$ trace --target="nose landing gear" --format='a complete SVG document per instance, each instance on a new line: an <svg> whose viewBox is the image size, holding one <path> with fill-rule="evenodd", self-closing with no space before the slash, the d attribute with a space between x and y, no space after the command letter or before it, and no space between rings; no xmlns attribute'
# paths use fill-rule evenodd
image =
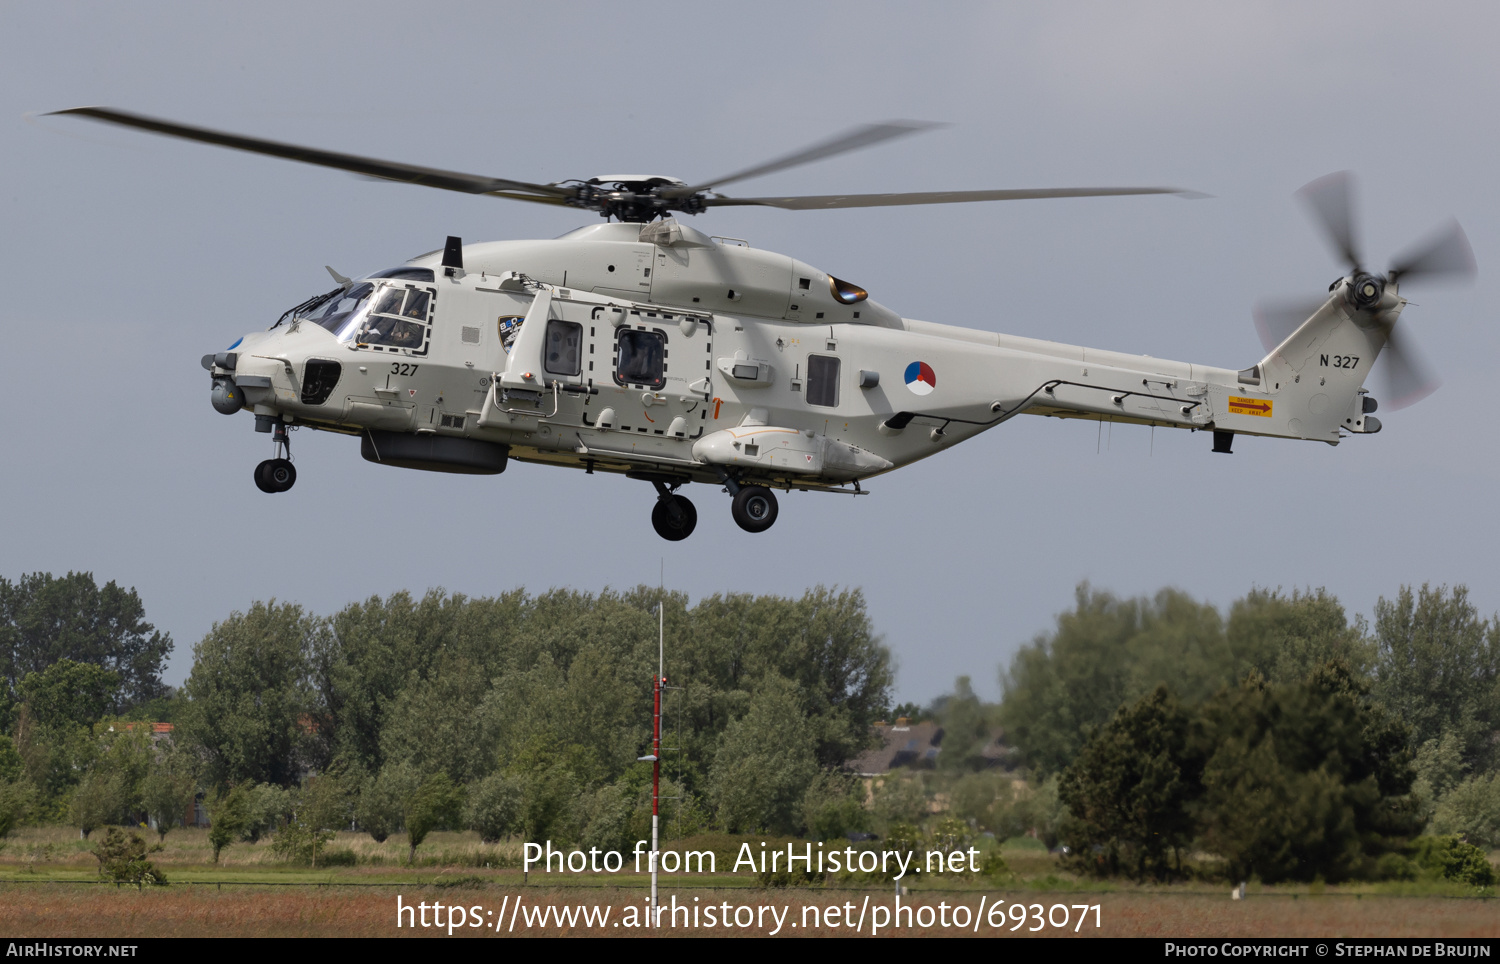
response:
<svg viewBox="0 0 1500 964"><path fill-rule="evenodd" d="M287 491L294 485L296 478L296 470L290 459L290 441L285 423L279 421L275 423L273 439L278 457L261 462L254 471L255 484L261 491L274 494Z"/></svg>

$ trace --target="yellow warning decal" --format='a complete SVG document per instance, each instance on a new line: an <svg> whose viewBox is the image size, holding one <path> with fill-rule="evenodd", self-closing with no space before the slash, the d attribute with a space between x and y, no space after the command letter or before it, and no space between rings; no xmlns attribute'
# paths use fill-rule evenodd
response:
<svg viewBox="0 0 1500 964"><path fill-rule="evenodd" d="M1251 415L1263 417L1272 417L1273 401L1266 399L1259 399L1229 396L1228 401L1229 412L1232 414Z"/></svg>

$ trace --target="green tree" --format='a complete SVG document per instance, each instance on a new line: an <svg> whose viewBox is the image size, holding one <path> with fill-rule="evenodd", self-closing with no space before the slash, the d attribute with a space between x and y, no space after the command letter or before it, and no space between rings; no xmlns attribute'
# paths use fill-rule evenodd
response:
<svg viewBox="0 0 1500 964"><path fill-rule="evenodd" d="M1014 817L1022 827L1029 828L1023 832L1032 834L1050 849L1058 845L1061 829L1067 817L1067 809L1060 799L1060 775L1052 774L1033 787L1029 787L1026 793L1017 795L1013 811Z"/></svg>
<svg viewBox="0 0 1500 964"><path fill-rule="evenodd" d="M11 779L0 777L0 840L4 839L23 821L35 802L36 796L35 788L23 778Z"/></svg>
<svg viewBox="0 0 1500 964"><path fill-rule="evenodd" d="M644 802L644 811L649 814L649 792L643 796L639 787L626 780L621 780L597 788L576 801L576 824L579 828L578 845L584 848L597 847L603 850L629 851L631 841L639 838L634 832L636 812Z"/></svg>
<svg viewBox="0 0 1500 964"><path fill-rule="evenodd" d="M1290 597L1277 590L1256 589L1232 605L1226 631L1227 642L1236 659L1235 676L1237 680L1254 671L1273 684L1301 682L1331 660L1346 663L1357 676L1368 676L1374 667L1374 645L1365 635L1362 621L1351 625L1338 599L1321 589L1305 592L1294 590Z"/></svg>
<svg viewBox="0 0 1500 964"><path fill-rule="evenodd" d="M284 859L316 868L318 860L326 846L335 836L337 831L349 823L352 808L351 791L352 781L339 766L323 774L309 777L291 802L290 812L281 819L274 835L272 850Z"/></svg>
<svg viewBox="0 0 1500 964"><path fill-rule="evenodd" d="M1272 687L1257 677L1224 692L1205 708L1201 741L1206 750L1200 823L1204 847L1224 858L1233 879L1310 880L1317 876L1333 882L1372 872L1374 863L1383 853L1400 851L1420 829L1421 819L1410 791L1415 775L1407 745L1408 727L1368 697L1368 685L1342 664L1332 662L1303 682Z"/></svg>
<svg viewBox="0 0 1500 964"><path fill-rule="evenodd" d="M1500 773L1491 772L1471 777L1455 786L1441 798L1435 810L1431 824L1432 833L1453 835L1486 851L1500 849Z"/></svg>
<svg viewBox="0 0 1500 964"><path fill-rule="evenodd" d="M1433 589L1424 584L1416 594L1404 586L1392 602L1381 597L1375 608L1375 636L1377 647L1376 696L1411 726L1413 750L1451 730L1466 746L1466 761L1480 769L1494 768L1499 750L1491 736L1500 726L1500 621L1480 619L1465 586Z"/></svg>
<svg viewBox="0 0 1500 964"><path fill-rule="evenodd" d="M864 805L865 793L863 783L851 774L836 770L822 770L810 783L802 801L802 821L808 836L820 840L834 840L855 833L870 832L873 828L873 816Z"/></svg>
<svg viewBox="0 0 1500 964"><path fill-rule="evenodd" d="M0 674L12 694L26 675L42 672L62 659L91 664L116 673L121 684L108 711L116 713L165 694L160 676L173 645L170 637L158 632L144 618L144 608L134 589L123 590L112 581L99 588L90 573L69 573L62 578L43 573L26 574L14 583L0 577Z"/></svg>
<svg viewBox="0 0 1500 964"><path fill-rule="evenodd" d="M938 758L939 769L961 772L982 770L990 764L983 754L998 728L996 717L997 707L983 703L973 691L969 677L961 676L956 680L954 692L933 702L932 715L943 725L942 750Z"/></svg>
<svg viewBox="0 0 1500 964"><path fill-rule="evenodd" d="M1174 590L1161 590L1154 599L1122 600L1084 585L1078 586L1074 611L1058 616L1056 632L1040 636L1019 651L1001 678L1003 696L998 715L1010 742L1021 750L1027 763L1042 775L1066 768L1083 745L1089 732L1108 723L1120 705L1138 700L1166 682L1180 699L1191 706L1233 681L1236 659L1226 640L1222 620L1215 609Z"/></svg>
<svg viewBox="0 0 1500 964"><path fill-rule="evenodd" d="M22 760L25 772L24 779L36 789L38 796L39 819L66 819L70 811L70 798L74 789L100 752L100 742L89 729L81 726L49 727L38 725L31 713L29 705L21 704L14 732L14 745Z"/></svg>
<svg viewBox="0 0 1500 964"><path fill-rule="evenodd" d="M774 678L765 682L744 716L727 726L709 776L709 791L719 822L730 832L765 831L788 834L799 829L801 815L798 806L817 772L816 742L791 682Z"/></svg>
<svg viewBox="0 0 1500 964"><path fill-rule="evenodd" d="M321 774L309 777L304 783L295 808L296 816L311 826L321 830L336 831L347 828L352 818L354 780L343 768L336 766Z"/></svg>
<svg viewBox="0 0 1500 964"><path fill-rule="evenodd" d="M414 864L416 850L432 830L456 824L461 820L464 800L462 789L455 786L445 772L426 776L415 791L404 802L403 815L409 846L409 864Z"/></svg>
<svg viewBox="0 0 1500 964"><path fill-rule="evenodd" d="M1413 792L1421 801L1424 816L1431 818L1438 800L1462 782L1469 767L1465 759L1463 740L1453 731L1445 731L1440 739L1428 739L1417 751L1415 761L1416 778L1413 784Z"/></svg>
<svg viewBox="0 0 1500 964"><path fill-rule="evenodd" d="M489 714L480 713L481 704L491 689L491 681L485 677L483 666L463 657L443 658L431 669L432 675L425 679L413 677L394 699L385 716L380 742L384 761L442 770L457 782L469 782L491 770L494 736Z"/></svg>
<svg viewBox="0 0 1500 964"><path fill-rule="evenodd" d="M20 698L28 704L38 724L51 728L74 726L90 727L102 719L115 702L121 683L119 674L90 663L81 663L65 658L42 670L30 673L22 679L18 688Z"/></svg>
<svg viewBox="0 0 1500 964"><path fill-rule="evenodd" d="M292 604L256 603L246 614L236 613L218 624L194 647L194 665L184 687L185 700L179 727L183 740L199 748L204 757L205 777L210 783L253 781L287 787L294 783L304 756L316 740L317 719L307 657L312 647L311 638L320 631L319 621Z"/></svg>
<svg viewBox="0 0 1500 964"><path fill-rule="evenodd" d="M241 837L251 843L258 843L262 837L271 833L292 815L296 804L292 790L267 783L249 784L246 790L245 820L241 829Z"/></svg>
<svg viewBox="0 0 1500 964"><path fill-rule="evenodd" d="M247 782L230 787L227 792L221 791L215 793L208 801L208 811L210 822L208 840L213 849L214 864L218 864L222 850L240 839L252 819L251 810L251 790L253 785Z"/></svg>
<svg viewBox="0 0 1500 964"><path fill-rule="evenodd" d="M917 723L928 719L930 714L920 705L914 702L908 701L895 706L883 715L884 721L890 723L894 723L898 720L904 718L910 723Z"/></svg>
<svg viewBox="0 0 1500 964"><path fill-rule="evenodd" d="M416 601L404 591L347 606L329 621L328 631L313 636L312 676L326 714L324 735L331 753L369 773L378 773L386 762L384 744L388 715L398 708L398 698L412 683L427 680L445 659L455 669L465 662L480 667L480 679L487 681L511 669L512 642L527 606L525 593L519 590L494 599L472 599L435 590Z"/></svg>
<svg viewBox="0 0 1500 964"><path fill-rule="evenodd" d="M1071 860L1082 869L1106 876L1125 872L1135 879L1167 880L1182 874L1181 852L1192 840L1195 827L1189 810L1200 787L1201 762L1192 751L1190 736L1190 716L1163 685L1149 696L1119 710L1111 722L1094 733L1069 768L1062 773L1058 791L1070 814L1060 834L1072 848Z"/></svg>
<svg viewBox="0 0 1500 964"><path fill-rule="evenodd" d="M140 797L143 808L156 827L159 837L159 843L164 842L165 835L187 816L195 801L197 784L190 755L170 746L152 757L148 771L140 783Z"/></svg>
<svg viewBox="0 0 1500 964"><path fill-rule="evenodd" d="M403 801L415 791L420 778L406 767L389 766L373 776L368 776L362 781L355 803L354 816L356 823L378 843L382 843L400 828L402 821Z"/></svg>
<svg viewBox="0 0 1500 964"><path fill-rule="evenodd" d="M72 798L71 809L73 824L79 828L84 839L88 839L91 832L101 826L120 821L130 802L130 792L124 774L112 768L97 768L86 773L79 782Z"/></svg>
<svg viewBox="0 0 1500 964"><path fill-rule="evenodd" d="M10 737L0 734L0 781L14 782L23 778L26 773L25 762Z"/></svg>
<svg viewBox="0 0 1500 964"><path fill-rule="evenodd" d="M992 832L1001 840L1025 833L1031 826L1017 818L1017 806L1020 796L1016 787L1018 781L1016 775L998 769L963 774L948 790L950 811L956 816L970 822L978 829Z"/></svg>
<svg viewBox="0 0 1500 964"><path fill-rule="evenodd" d="M493 843L520 830L524 788L520 780L503 773L495 773L470 785L464 815L464 825L479 834L483 842Z"/></svg>

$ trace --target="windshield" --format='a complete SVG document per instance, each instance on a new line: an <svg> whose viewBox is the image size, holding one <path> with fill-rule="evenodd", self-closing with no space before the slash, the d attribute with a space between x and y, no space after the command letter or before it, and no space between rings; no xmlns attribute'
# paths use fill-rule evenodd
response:
<svg viewBox="0 0 1500 964"><path fill-rule="evenodd" d="M425 352L430 319L431 291L412 286L398 287L362 282L317 296L287 311L276 324L289 320L310 321L333 333L340 341L356 340L360 347L382 346L382 350L398 350L420 354Z"/></svg>
<svg viewBox="0 0 1500 964"><path fill-rule="evenodd" d="M290 309L282 315L273 328L291 320L310 320L328 330L337 334L353 316L360 314L375 288L369 282L352 285L347 291L342 287L310 299Z"/></svg>

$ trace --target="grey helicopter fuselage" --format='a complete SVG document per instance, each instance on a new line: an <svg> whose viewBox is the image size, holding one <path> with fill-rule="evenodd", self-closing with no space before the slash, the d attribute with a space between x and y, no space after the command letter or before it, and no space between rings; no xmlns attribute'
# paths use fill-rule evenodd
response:
<svg viewBox="0 0 1500 964"><path fill-rule="evenodd" d="M1023 412L1213 431L1217 451L1227 451L1232 433L1338 442L1343 434L1379 431L1361 385L1384 341L1385 324L1364 323L1339 292L1260 363L1244 370L1202 366L906 319L867 298L864 291L802 262L667 221L649 224L602 222L552 240L479 243L423 255L290 311L271 330L247 335L225 352L206 357L220 411L252 411L261 432L297 425L361 436L366 459L400 466L454 472L497 473L512 459L632 475L671 489L690 481L784 489L858 491L862 481L937 452ZM1380 305L1389 320L1402 304L1392 284Z"/></svg>

